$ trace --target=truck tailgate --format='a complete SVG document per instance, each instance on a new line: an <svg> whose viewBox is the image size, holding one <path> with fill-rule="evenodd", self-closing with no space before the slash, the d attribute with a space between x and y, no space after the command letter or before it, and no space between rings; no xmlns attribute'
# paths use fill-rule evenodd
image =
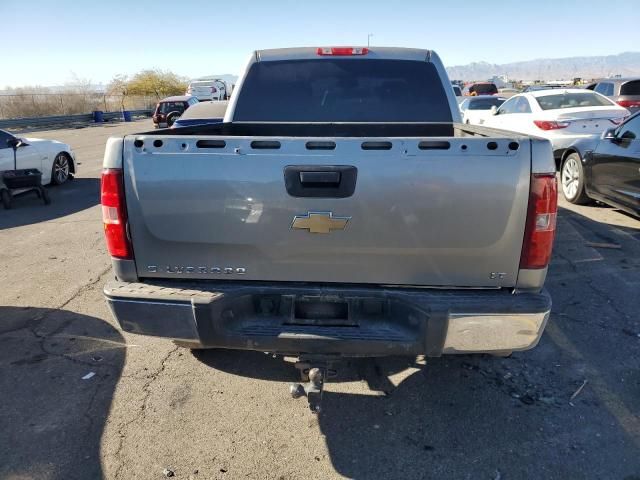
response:
<svg viewBox="0 0 640 480"><path fill-rule="evenodd" d="M243 280L330 282L428 286L493 287L514 286L517 278L528 201L531 163L530 141L522 139L469 137L426 138L337 138L181 136L156 134L126 137L123 154L127 208L138 277ZM355 174L353 193L322 194L333 174L308 177L307 189L292 195L285 184L285 169L299 173L337 171L341 182Z"/></svg>

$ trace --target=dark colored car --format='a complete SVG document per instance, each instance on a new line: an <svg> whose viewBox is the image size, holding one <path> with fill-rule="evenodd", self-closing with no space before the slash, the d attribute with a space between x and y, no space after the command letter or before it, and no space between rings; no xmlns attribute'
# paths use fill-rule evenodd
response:
<svg viewBox="0 0 640 480"><path fill-rule="evenodd" d="M464 92L465 96L488 95L494 95L498 94L498 90L497 86L493 83L489 82L479 82L470 85L466 87Z"/></svg>
<svg viewBox="0 0 640 480"><path fill-rule="evenodd" d="M631 113L635 113L640 110L640 77L632 78L620 78L602 79L590 84L586 88L606 96L619 105L628 109Z"/></svg>
<svg viewBox="0 0 640 480"><path fill-rule="evenodd" d="M165 98L158 103L155 109L152 119L156 128L162 128L171 127L173 124L189 107L198 103L197 98L192 96L174 96Z"/></svg>
<svg viewBox="0 0 640 480"><path fill-rule="evenodd" d="M576 204L586 204L592 199L600 201L640 217L640 111L614 129L607 130L601 137L581 139L566 150L560 171L562 192L567 201Z"/></svg>

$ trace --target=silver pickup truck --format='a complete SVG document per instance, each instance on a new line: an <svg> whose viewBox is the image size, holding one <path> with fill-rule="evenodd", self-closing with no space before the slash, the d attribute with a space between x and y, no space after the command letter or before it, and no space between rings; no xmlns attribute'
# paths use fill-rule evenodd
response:
<svg viewBox="0 0 640 480"><path fill-rule="evenodd" d="M395 48L326 48L322 47L256 51L250 59L221 124L193 126L108 139L101 188L106 239L116 278L103 289L110 308L124 331L170 338L193 348L234 348L306 356L374 356L487 352L501 354L536 346L549 315L552 300L543 288L554 237L557 204L555 166L549 141L485 128L462 125L454 94L440 59L433 51Z"/></svg>

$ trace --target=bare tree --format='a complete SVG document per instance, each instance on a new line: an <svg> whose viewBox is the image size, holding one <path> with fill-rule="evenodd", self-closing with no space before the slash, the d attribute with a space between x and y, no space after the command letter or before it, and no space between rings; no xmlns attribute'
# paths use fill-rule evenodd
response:
<svg viewBox="0 0 640 480"><path fill-rule="evenodd" d="M120 100L120 106L122 111L126 110L125 109L125 102L129 93L129 78L125 75L120 74L115 76L108 85L106 91L108 95L119 96Z"/></svg>

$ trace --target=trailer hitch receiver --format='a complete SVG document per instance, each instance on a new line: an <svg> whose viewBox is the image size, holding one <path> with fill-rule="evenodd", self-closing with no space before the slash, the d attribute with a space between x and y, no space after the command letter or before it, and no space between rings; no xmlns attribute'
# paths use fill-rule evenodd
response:
<svg viewBox="0 0 640 480"><path fill-rule="evenodd" d="M290 393L294 399L306 396L308 401L310 410L314 413L320 413L323 388L326 380L336 376L336 370L329 367L329 362L317 362L305 361L301 359L295 365L300 372L302 381L298 383L292 383L290 386Z"/></svg>

